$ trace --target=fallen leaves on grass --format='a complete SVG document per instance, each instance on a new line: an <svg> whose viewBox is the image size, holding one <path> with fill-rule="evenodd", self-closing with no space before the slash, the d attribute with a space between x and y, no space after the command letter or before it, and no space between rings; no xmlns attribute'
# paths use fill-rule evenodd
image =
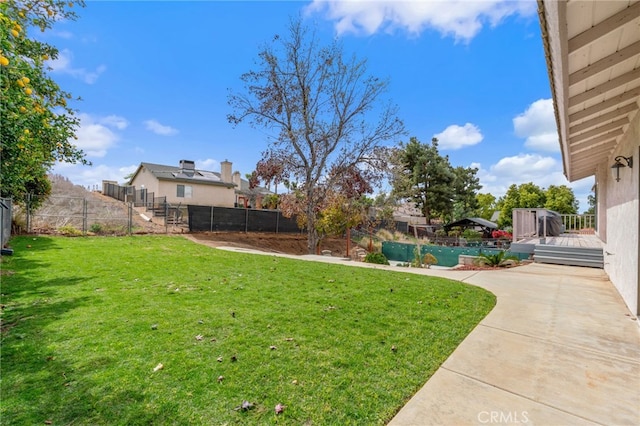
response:
<svg viewBox="0 0 640 426"><path fill-rule="evenodd" d="M286 406L283 405L279 403L275 406L275 414L278 415L282 413L286 407Z"/></svg>
<svg viewBox="0 0 640 426"><path fill-rule="evenodd" d="M155 368L154 366L153 372L156 372L163 369L164 367L165 366L161 363L159 363Z"/></svg>
<svg viewBox="0 0 640 426"><path fill-rule="evenodd" d="M254 404L246 400L242 402L242 404L234 408L235 411L247 411L253 409L255 405Z"/></svg>

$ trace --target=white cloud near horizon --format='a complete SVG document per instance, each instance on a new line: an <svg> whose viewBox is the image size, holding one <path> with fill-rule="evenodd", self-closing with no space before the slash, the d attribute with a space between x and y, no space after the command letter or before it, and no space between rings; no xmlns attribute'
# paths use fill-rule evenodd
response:
<svg viewBox="0 0 640 426"><path fill-rule="evenodd" d="M543 189L547 188L551 185L565 185L571 188L580 203L580 212L588 208L587 198L593 186L594 178L590 177L570 183L563 174L561 162L552 157L529 153L525 154L521 153L515 156L501 158L498 162L485 168L479 163L474 163L470 165L479 169L477 175L482 186L480 193L490 193L497 198L504 196L510 185L514 184L518 185L531 182Z"/></svg>
<svg viewBox="0 0 640 426"><path fill-rule="evenodd" d="M156 134L164 136L173 135L178 133L178 130L174 128L160 123L156 119L145 120L144 122L146 129Z"/></svg>
<svg viewBox="0 0 640 426"><path fill-rule="evenodd" d="M560 148L553 103L552 99L540 99L529 105L525 112L521 113L513 119L513 124L515 133L518 137L525 138L525 147L535 151L555 152L559 152Z"/></svg>
<svg viewBox="0 0 640 426"><path fill-rule="evenodd" d="M71 51L67 49L59 51L57 58L46 61L47 65L55 72L69 75L73 77L81 80L88 84L94 84L102 73L107 70L105 65L99 65L95 70L91 71L84 68L77 68L72 65L73 55Z"/></svg>
<svg viewBox="0 0 640 426"><path fill-rule="evenodd" d="M113 130L122 130L127 127L128 123L124 118L118 116L112 115L104 117L95 117L85 113L80 113L78 117L80 121L80 126L76 132L77 140L73 140L72 143L84 151L87 157L93 157L100 158L105 156L108 149L112 147L119 140L119 136Z"/></svg>
<svg viewBox="0 0 640 426"><path fill-rule="evenodd" d="M196 168L200 170L202 170L218 172L220 171L220 163L218 160L207 158L209 159L202 160L200 159L195 161Z"/></svg>
<svg viewBox="0 0 640 426"><path fill-rule="evenodd" d="M470 123L467 123L463 126L455 125L450 125L442 132L434 135L438 140L438 145L440 149L458 150L464 147L476 145L482 141L484 137L478 127Z"/></svg>
<svg viewBox="0 0 640 426"><path fill-rule="evenodd" d="M535 0L447 0L413 0L407 1L385 0L362 1L346 0L314 0L305 10L307 14L319 13L329 20L335 21L335 30L340 35L347 33L370 35L377 32L392 33L398 30L403 30L415 37L428 29L435 30L443 36L451 36L457 41L468 42L480 32L485 25L495 27L506 18L513 15L528 16L535 16L537 6Z"/></svg>
<svg viewBox="0 0 640 426"><path fill-rule="evenodd" d="M77 164L57 163L54 167L51 172L55 174L60 174L68 178L74 185L80 185L92 190L95 188L102 189L102 180L109 180L115 181L121 184L125 184L125 176L129 175L137 170L138 165L133 165L118 167L111 167L103 164L90 166Z"/></svg>

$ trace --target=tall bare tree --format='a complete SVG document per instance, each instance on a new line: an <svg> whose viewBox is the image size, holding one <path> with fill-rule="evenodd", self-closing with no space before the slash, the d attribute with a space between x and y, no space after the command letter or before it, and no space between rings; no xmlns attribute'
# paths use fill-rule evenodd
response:
<svg viewBox="0 0 640 426"><path fill-rule="evenodd" d="M334 187L334 180L343 179L342 171L357 169L369 180L379 176L377 149L384 142L393 140L404 133L404 125L397 115L397 108L380 97L388 90L388 81L367 74L366 60L344 57L342 46L335 40L327 46L321 45L314 31L303 24L301 17L290 20L287 37L276 36L259 53L258 69L241 76L244 86L244 93L230 93L228 101L233 110L227 119L234 125L246 120L253 126L274 132L261 162L282 164L282 181L296 181L304 199L296 204L298 209L305 216L308 235L308 251L313 254L318 244L317 216L326 196L326 188Z"/></svg>

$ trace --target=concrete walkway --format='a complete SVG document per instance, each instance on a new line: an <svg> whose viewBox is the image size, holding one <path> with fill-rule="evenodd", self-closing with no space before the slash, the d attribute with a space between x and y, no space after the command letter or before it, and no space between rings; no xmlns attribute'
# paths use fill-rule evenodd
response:
<svg viewBox="0 0 640 426"><path fill-rule="evenodd" d="M497 305L460 345L423 387L397 414L388 425L393 426L510 424L517 425L573 425L586 424L615 425L640 425L640 328L602 269L536 264L498 271L457 271L386 267L321 256L285 256L312 261L327 261L362 267L381 268L451 278L487 289L497 295ZM237 251L260 253L242 249Z"/></svg>
<svg viewBox="0 0 640 426"><path fill-rule="evenodd" d="M501 271L479 272L462 281L488 289L497 296L497 306L461 344L424 386L392 420L389 425L433 425L506 424L555 425L595 424L608 425L640 425L640 328L601 269L536 264Z"/></svg>

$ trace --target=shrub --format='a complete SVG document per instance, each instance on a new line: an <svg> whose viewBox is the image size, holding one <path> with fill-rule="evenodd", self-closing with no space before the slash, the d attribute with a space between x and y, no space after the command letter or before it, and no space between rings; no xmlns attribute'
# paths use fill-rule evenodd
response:
<svg viewBox="0 0 640 426"><path fill-rule="evenodd" d="M447 235L446 231L443 229L439 229L435 231L436 238L437 237L446 237Z"/></svg>
<svg viewBox="0 0 640 426"><path fill-rule="evenodd" d="M473 229L465 229L462 234L463 237L469 241L477 241L481 240L482 236L482 233Z"/></svg>
<svg viewBox="0 0 640 426"><path fill-rule="evenodd" d="M434 265L438 263L437 258L431 253L427 253L424 255L423 262L427 268L430 268L432 264L433 265Z"/></svg>
<svg viewBox="0 0 640 426"><path fill-rule="evenodd" d="M452 227L450 231L448 232L448 236L455 237L457 237L461 235L461 227L455 226L457 227Z"/></svg>
<svg viewBox="0 0 640 426"><path fill-rule="evenodd" d="M492 254L483 253L479 253L476 263L480 265L485 265L495 267L502 267L506 266L512 262L519 263L520 261L518 257L513 255L506 255L506 251L499 251L498 253Z"/></svg>
<svg viewBox="0 0 640 426"><path fill-rule="evenodd" d="M97 234L101 233L103 230L102 225L98 223L95 223L90 226L90 232Z"/></svg>
<svg viewBox="0 0 640 426"><path fill-rule="evenodd" d="M394 234L391 232L385 229L380 229L375 234L377 238L381 240L386 241L394 240Z"/></svg>
<svg viewBox="0 0 640 426"><path fill-rule="evenodd" d="M372 253L368 253L365 257L364 262L369 263L386 265L390 265L386 257L383 253L377 252L370 252Z"/></svg>
<svg viewBox="0 0 640 426"><path fill-rule="evenodd" d="M67 225L60 227L57 231L61 234L67 236L78 236L82 235L82 231L76 228L71 225Z"/></svg>
<svg viewBox="0 0 640 426"><path fill-rule="evenodd" d="M497 239L512 239L512 234L507 231L501 230L496 230L492 231L492 238Z"/></svg>

